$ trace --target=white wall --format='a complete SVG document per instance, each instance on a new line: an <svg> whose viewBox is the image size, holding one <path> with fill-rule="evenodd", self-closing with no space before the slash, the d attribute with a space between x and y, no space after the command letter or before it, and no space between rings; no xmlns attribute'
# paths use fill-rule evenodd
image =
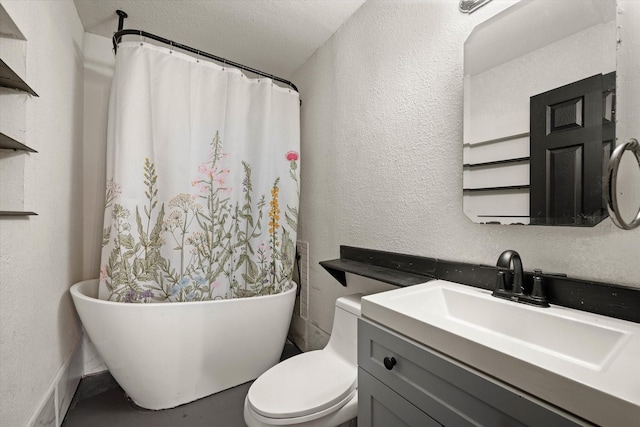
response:
<svg viewBox="0 0 640 427"><path fill-rule="evenodd" d="M640 140L640 86L640 2L633 0L618 0L619 6L619 34L617 70L617 84L619 89L616 95L616 115L617 122L616 133L619 144L633 138ZM625 221L629 222L639 210L637 200L640 200L640 171L635 160L631 154L627 152L622 158L620 164L618 184L620 192L627 195L619 198L619 209Z"/></svg>
<svg viewBox="0 0 640 427"><path fill-rule="evenodd" d="M0 424L8 426L24 426L38 408L52 404L52 388L61 375L61 369L67 365L80 339L80 327L68 290L71 284L82 279L82 165L83 71L82 61L83 29L72 1L11 1L1 0L1 4L27 39L23 76L40 98L25 98L23 142L37 150L37 154L23 154L23 178L21 188L1 191L23 191L24 209L36 211L40 216L24 219L8 218L0 219L0 387ZM68 395L57 396L68 404Z"/></svg>
<svg viewBox="0 0 640 427"><path fill-rule="evenodd" d="M83 209L85 213L84 230L84 276L88 278L97 278L99 274L102 241L105 193L106 171L106 144L108 109L111 84L115 67L115 57L112 50L112 39L91 34L84 33L84 62L85 66L84 95L84 172L84 204Z"/></svg>
<svg viewBox="0 0 640 427"><path fill-rule="evenodd" d="M462 213L462 187L463 43L474 26L501 10L506 4L495 0L471 15L459 13L456 2L435 0L392 1L388 0L368 0L292 78L301 91L302 104L301 197L299 239L310 242L310 280L309 319L312 327L328 332L331 326L335 297L353 292L354 288L344 288L318 265L319 261L337 258L341 244L468 262L494 265L501 251L511 248L521 253L525 269L541 268L549 272L563 272L573 277L640 287L640 271L637 266L640 249L640 229L622 232L608 220L593 228L498 226L474 224ZM640 18L637 8L628 19L638 26Z"/></svg>
<svg viewBox="0 0 640 427"><path fill-rule="evenodd" d="M84 32L84 120L83 183L83 210L84 214L83 231L84 265L83 274L84 278L97 278L99 273L103 232L106 171L106 142L109 98L112 79L115 67L115 57L113 53L111 39ZM92 343L85 334L82 342L83 374L87 375L107 370L106 366Z"/></svg>

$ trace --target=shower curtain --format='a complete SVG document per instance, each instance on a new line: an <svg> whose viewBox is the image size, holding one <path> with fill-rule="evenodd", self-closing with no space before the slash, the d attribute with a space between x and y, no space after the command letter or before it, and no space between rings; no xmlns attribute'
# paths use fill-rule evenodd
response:
<svg viewBox="0 0 640 427"><path fill-rule="evenodd" d="M100 299L124 302L196 301L273 294L289 289L294 259L299 195L299 96L296 91L275 85L270 79L250 79L237 69L221 66L161 47L144 43L126 42L119 45L110 101L107 143L107 180L99 294Z"/></svg>

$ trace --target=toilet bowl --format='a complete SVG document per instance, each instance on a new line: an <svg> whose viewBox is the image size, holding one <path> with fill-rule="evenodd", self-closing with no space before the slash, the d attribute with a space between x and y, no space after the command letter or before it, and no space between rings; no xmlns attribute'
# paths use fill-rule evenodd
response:
<svg viewBox="0 0 640 427"><path fill-rule="evenodd" d="M332 332L327 346L321 350L307 352L287 359L262 374L251 386L245 399L244 408L244 417L248 427L287 426L324 427L337 426L357 417L357 320L360 316L360 294L344 297L338 298L336 302Z"/></svg>

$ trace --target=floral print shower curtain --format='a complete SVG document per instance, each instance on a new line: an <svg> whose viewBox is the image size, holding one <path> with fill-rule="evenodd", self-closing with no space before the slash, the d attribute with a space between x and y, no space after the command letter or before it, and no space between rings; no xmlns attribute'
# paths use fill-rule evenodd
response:
<svg viewBox="0 0 640 427"><path fill-rule="evenodd" d="M162 302L210 300L273 294L290 288L295 249L299 194L299 95L293 90L277 86L269 79L250 79L239 70L221 66L161 47L142 43L126 42L119 45L110 102L107 153L107 178L99 295L103 299L122 302Z"/></svg>

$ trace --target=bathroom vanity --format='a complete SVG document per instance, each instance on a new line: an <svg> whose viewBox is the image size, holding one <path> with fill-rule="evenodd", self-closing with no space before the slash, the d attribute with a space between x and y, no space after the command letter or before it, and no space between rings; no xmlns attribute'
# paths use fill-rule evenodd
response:
<svg viewBox="0 0 640 427"><path fill-rule="evenodd" d="M358 332L359 377L359 404L358 421L360 426L528 426L532 425L561 427L591 425L507 384L492 378L445 355L409 339L387 328L366 319L360 319Z"/></svg>
<svg viewBox="0 0 640 427"><path fill-rule="evenodd" d="M358 328L359 396L359 424L365 426L455 426L476 425L499 426L628 426L640 420L640 391L637 386L639 378L634 359L640 349L640 324L560 307L540 308L492 297L490 291L441 280L362 297L362 315Z"/></svg>

